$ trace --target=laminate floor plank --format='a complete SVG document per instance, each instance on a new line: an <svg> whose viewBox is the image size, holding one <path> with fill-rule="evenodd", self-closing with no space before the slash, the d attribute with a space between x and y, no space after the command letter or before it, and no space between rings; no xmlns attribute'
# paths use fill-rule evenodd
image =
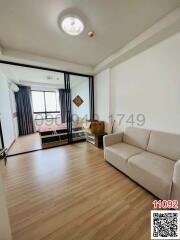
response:
<svg viewBox="0 0 180 240"><path fill-rule="evenodd" d="M12 232L14 240L99 240L128 240L132 239L145 240L150 240L150 211L152 207L153 196L130 179L105 161L103 157L103 151L90 144L83 142L59 147L8 158L7 168L3 170L3 177L5 182L7 202Z"/></svg>

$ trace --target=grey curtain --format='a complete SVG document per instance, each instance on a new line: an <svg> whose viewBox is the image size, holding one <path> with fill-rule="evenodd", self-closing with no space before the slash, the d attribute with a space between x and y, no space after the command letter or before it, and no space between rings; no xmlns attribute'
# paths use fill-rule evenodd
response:
<svg viewBox="0 0 180 240"><path fill-rule="evenodd" d="M31 88L26 86L18 86L19 88L19 90L15 95L17 110L18 125L19 131L19 135L27 135L33 133L34 133L34 129L33 114L32 109L31 92Z"/></svg>
<svg viewBox="0 0 180 240"><path fill-rule="evenodd" d="M64 89L59 89L59 97L60 105L61 115L61 119L62 123L66 123L67 121L67 116L66 101L66 90Z"/></svg>
<svg viewBox="0 0 180 240"><path fill-rule="evenodd" d="M61 115L61 119L62 123L66 123L67 121L67 116L70 111L71 114L71 90L69 89L59 89L59 97L60 105ZM68 102L67 104L67 100L68 98Z"/></svg>

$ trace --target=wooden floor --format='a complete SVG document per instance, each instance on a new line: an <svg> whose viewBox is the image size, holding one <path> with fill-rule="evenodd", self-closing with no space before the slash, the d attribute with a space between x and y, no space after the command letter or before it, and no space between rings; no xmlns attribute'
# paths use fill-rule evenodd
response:
<svg viewBox="0 0 180 240"><path fill-rule="evenodd" d="M15 141L11 147L8 152L9 155L11 155L19 153L31 151L35 150L40 149L42 148L41 143L41 139L39 135L39 133L35 133L24 136L18 137Z"/></svg>
<svg viewBox="0 0 180 240"><path fill-rule="evenodd" d="M37 240L41 239L46 240L67 240L71 239L84 240L103 240L107 239L118 240L150 240L150 211L152 207L152 201L154 197L124 175L104 161L102 151L87 143L79 143L72 145L64 146L9 158L7 168L4 170L3 175L5 181L8 207L13 236L13 240Z"/></svg>

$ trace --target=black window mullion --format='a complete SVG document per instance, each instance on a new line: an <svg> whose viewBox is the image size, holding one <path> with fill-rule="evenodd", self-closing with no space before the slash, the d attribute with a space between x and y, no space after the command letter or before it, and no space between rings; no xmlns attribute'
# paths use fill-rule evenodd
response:
<svg viewBox="0 0 180 240"><path fill-rule="evenodd" d="M93 77L89 77L89 98L90 102L89 100L90 106L90 120L94 120L94 79Z"/></svg>

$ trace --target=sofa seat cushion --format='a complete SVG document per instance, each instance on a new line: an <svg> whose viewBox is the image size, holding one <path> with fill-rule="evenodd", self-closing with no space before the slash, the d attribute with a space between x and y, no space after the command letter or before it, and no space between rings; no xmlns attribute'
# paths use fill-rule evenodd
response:
<svg viewBox="0 0 180 240"><path fill-rule="evenodd" d="M137 182L144 187L150 191L161 199L169 199L171 190L173 171L175 162L171 160L145 151L145 152L142 153L133 157L129 158L128 163L128 175Z"/></svg>
<svg viewBox="0 0 180 240"><path fill-rule="evenodd" d="M125 143L118 143L105 148L105 159L109 162L114 166L125 173L127 173L127 162L128 158L132 157L133 156L142 152L144 151L141 149Z"/></svg>

